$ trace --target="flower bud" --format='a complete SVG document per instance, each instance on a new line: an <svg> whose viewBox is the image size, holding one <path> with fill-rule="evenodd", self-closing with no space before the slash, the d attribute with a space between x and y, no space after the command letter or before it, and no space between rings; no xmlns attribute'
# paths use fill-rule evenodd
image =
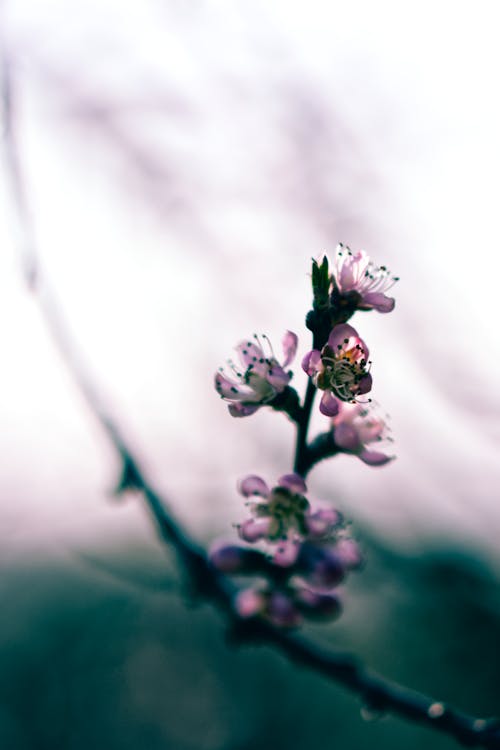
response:
<svg viewBox="0 0 500 750"><path fill-rule="evenodd" d="M297 592L295 597L297 605L304 615L310 618L333 619L339 616L341 612L341 604L338 596L331 594L318 593L305 588Z"/></svg>
<svg viewBox="0 0 500 750"><path fill-rule="evenodd" d="M322 588L331 588L339 584L343 579L345 575L345 565L333 547L326 547L310 543L306 543L302 545L298 560L298 567L302 575L313 585Z"/></svg>
<svg viewBox="0 0 500 750"><path fill-rule="evenodd" d="M299 625L301 620L300 614L292 599L284 593L280 591L271 592L267 603L266 614L272 623L280 627L293 627Z"/></svg>

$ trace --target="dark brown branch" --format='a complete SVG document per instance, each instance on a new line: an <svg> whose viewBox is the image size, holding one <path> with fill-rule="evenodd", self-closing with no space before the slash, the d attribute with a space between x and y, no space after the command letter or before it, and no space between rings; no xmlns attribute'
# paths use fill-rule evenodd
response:
<svg viewBox="0 0 500 750"><path fill-rule="evenodd" d="M306 476L313 467L319 462L323 460L334 456L341 452L334 440L334 433L332 429L328 431L318 434L309 445L305 446L304 455L302 466L303 470L303 476Z"/></svg>
<svg viewBox="0 0 500 750"><path fill-rule="evenodd" d="M183 569L187 572L199 595L213 602L226 614L234 638L244 643L254 642L276 647L292 661L320 673L358 695L371 710L391 713L450 735L465 745L488 748L500 748L500 725L497 719L485 720L469 716L426 696L391 682L369 671L351 655L334 653L309 642L300 636L277 628L260 619L244 620L238 617L232 606L234 590L226 578L213 569L204 552L173 519L164 500L147 479L124 436L109 413L76 353L56 300L41 272L35 243L32 223L22 179L14 136L11 79L5 58L2 62L1 80L3 137L3 157L12 200L13 223L17 231L17 243L22 261L25 282L36 297L48 329L58 347L62 360L81 392L88 406L109 438L121 461L122 473L119 492L131 487L140 492L164 543L175 548ZM299 469L305 470L315 463L314 443L309 449L307 463L299 465ZM303 436L301 456L305 456L307 424L301 426ZM310 388L309 409L312 404L313 392Z"/></svg>
<svg viewBox="0 0 500 750"><path fill-rule="evenodd" d="M309 377L307 384L306 392L303 406L300 418L297 423L297 431L296 448L294 462L294 471L302 476L306 477L307 471L306 461L307 459L307 436L312 408L317 389Z"/></svg>

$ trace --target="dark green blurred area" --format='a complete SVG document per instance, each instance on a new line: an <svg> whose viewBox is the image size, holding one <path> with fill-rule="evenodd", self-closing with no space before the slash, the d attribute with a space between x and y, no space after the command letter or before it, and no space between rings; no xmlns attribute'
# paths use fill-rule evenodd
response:
<svg viewBox="0 0 500 750"><path fill-rule="evenodd" d="M1 588L0 750L62 749L153 750L268 750L396 748L445 750L459 746L450 738L388 716L373 720L363 719L361 700L316 674L289 664L282 656L265 647L234 647L227 642L221 617L208 605L192 606L186 600L174 564L152 542L151 549L98 550L45 561L30 559L3 569ZM389 551L364 538L367 568L349 579L345 593L345 613L337 623L310 628L310 636L337 649L355 651L369 666L390 678L481 717L500 713L499 600L497 582L484 565L449 550L408 558Z"/></svg>

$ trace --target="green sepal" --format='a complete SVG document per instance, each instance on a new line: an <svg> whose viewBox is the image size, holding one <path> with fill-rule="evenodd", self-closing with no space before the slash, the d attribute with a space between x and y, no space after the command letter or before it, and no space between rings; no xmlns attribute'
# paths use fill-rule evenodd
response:
<svg viewBox="0 0 500 750"><path fill-rule="evenodd" d="M324 255L320 265L314 258L312 262L312 279L313 301L313 308L318 310L327 309L329 302L330 286L331 282L330 277L328 259Z"/></svg>

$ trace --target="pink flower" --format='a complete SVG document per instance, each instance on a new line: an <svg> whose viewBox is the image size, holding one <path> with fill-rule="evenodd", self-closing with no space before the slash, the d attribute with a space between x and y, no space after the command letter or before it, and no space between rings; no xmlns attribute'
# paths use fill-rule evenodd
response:
<svg viewBox="0 0 500 750"><path fill-rule="evenodd" d="M260 341L259 337L255 336L255 341L244 341L239 343L236 348L240 362L240 367L229 360L229 365L233 374L230 378L224 374L223 367L215 376L215 387L221 397L228 402L231 415L235 417L242 417L250 415L272 400L287 387L292 377L292 373L284 371L295 357L298 341L297 335L287 330L282 342L284 360L281 364L277 361L268 339L265 335L261 336L269 349L268 356L264 351L264 346Z"/></svg>
<svg viewBox="0 0 500 750"><path fill-rule="evenodd" d="M366 345L352 326L344 323L335 326L331 332L327 343L322 350L312 350L303 359L302 366L318 388L325 391L320 404L320 411L327 416L335 416L339 410L338 400L343 401L354 402L357 396L367 393L372 389L372 378L367 369L369 352Z"/></svg>
<svg viewBox="0 0 500 750"><path fill-rule="evenodd" d="M305 495L307 488L303 479L297 473L282 475L272 489L259 475L249 475L238 482L238 490L246 499L252 516L238 527L240 538L249 543L267 542L265 551L231 544L215 544L210 556L211 564L222 573L253 578L255 583L237 592L234 605L239 617L246 618L261 616L278 627L296 627L305 618L333 619L340 614L340 603L336 589L349 571L359 566L361 559L356 543L347 536L341 514L333 508L319 506L312 509Z"/></svg>
<svg viewBox="0 0 500 750"><path fill-rule="evenodd" d="M390 440L387 436L387 427L385 421L376 415L373 408L367 408L360 403L350 404L342 403L337 415L332 418L335 444L344 451L356 455L365 463L374 466L382 466L390 461L395 457L367 447L374 443L379 443L385 439Z"/></svg>
<svg viewBox="0 0 500 750"><path fill-rule="evenodd" d="M244 619L260 615L264 617L277 627L288 628L294 628L301 624L304 615L310 618L325 620L335 619L341 613L341 606L339 598L335 593L328 594L314 591L303 586L297 584L280 589L253 587L241 590L235 598L234 606L239 616Z"/></svg>
<svg viewBox="0 0 500 750"><path fill-rule="evenodd" d="M261 615L278 627L292 628L298 626L302 620L301 615L294 601L294 592L287 592L279 590L254 588L247 588L239 592L235 599L234 606L239 616L244 619Z"/></svg>
<svg viewBox="0 0 500 750"><path fill-rule="evenodd" d="M323 544L337 540L338 532L343 522L341 514L333 508L317 508L312 510L309 502L305 495L307 488L302 478L296 474L286 474L279 479L276 486L270 489L263 479L255 475L248 476L239 482L239 491L245 497L259 498L247 504L253 516L237 527L240 538L249 543L264 541L274 545L271 557L273 564L283 568L291 568L301 554L301 546L307 540L311 548L316 542Z"/></svg>
<svg viewBox="0 0 500 750"><path fill-rule="evenodd" d="M339 294L343 295L354 292L358 294L360 298L357 305L358 309L366 310L375 309L380 312L384 313L392 311L395 305L395 300L385 294L399 279L391 274L385 266L376 267L364 251L353 252L346 246L339 243L332 266L332 272L334 287Z"/></svg>
<svg viewBox="0 0 500 750"><path fill-rule="evenodd" d="M238 483L239 492L246 498L253 497L257 500L248 503L252 516L238 527L238 532L241 539L250 543L262 540L278 543L273 556L273 563L283 567L288 567L294 563L299 551L300 537L308 533L307 518L310 506L305 494L308 490L304 481L298 474L287 474L278 479L277 485L270 489L263 479L255 475L249 475Z"/></svg>

